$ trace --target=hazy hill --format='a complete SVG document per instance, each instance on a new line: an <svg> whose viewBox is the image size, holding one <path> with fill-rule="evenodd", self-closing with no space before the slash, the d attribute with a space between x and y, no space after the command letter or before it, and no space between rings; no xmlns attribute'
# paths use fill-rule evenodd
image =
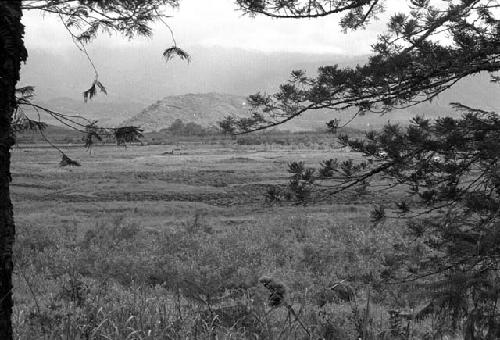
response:
<svg viewBox="0 0 500 340"><path fill-rule="evenodd" d="M145 108L144 110L135 116L123 122L122 125L129 125L140 126L146 131L158 131L169 126L177 119L187 122L195 122L200 125L207 127L215 124L229 114L244 115L247 111L245 97L227 94L211 93L203 94L190 94L166 97Z"/></svg>

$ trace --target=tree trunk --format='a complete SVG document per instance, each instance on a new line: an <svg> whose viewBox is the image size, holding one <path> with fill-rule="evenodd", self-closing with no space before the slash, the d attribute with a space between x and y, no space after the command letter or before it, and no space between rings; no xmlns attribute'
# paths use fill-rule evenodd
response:
<svg viewBox="0 0 500 340"><path fill-rule="evenodd" d="M13 115L16 105L15 89L19 77L20 65L22 61L26 60L26 52L23 42L24 27L21 23L22 12L21 7L21 0L12 0L0 2L0 339L12 340L12 324L11 319L13 303L12 296L12 278L13 266L12 255L15 238L15 228L9 187L11 179L10 170L10 150L14 142L14 138L11 126Z"/></svg>

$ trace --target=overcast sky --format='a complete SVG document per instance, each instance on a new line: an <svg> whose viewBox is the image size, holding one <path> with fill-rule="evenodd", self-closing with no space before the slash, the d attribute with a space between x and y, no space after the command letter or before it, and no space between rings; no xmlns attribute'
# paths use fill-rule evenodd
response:
<svg viewBox="0 0 500 340"><path fill-rule="evenodd" d="M372 23L367 29L347 34L341 32L337 23L339 18L333 16L310 20L282 19L273 19L265 17L250 18L237 11L233 0L182 0L180 9L166 13L174 16L168 21L175 33L175 37L181 47L197 45L206 46L219 46L231 48L239 48L269 52L288 52L329 53L355 55L370 53L370 45L374 43L378 34L382 33L386 24L384 17L406 4L403 0L389 0L387 13L377 22ZM26 28L26 44L28 48L64 49L72 46L71 39L56 17L51 15L43 17L38 12L25 13L24 21ZM101 37L92 44L97 47L129 44L135 46L156 48L160 45L167 46L171 44L168 31L160 26L156 26L154 39L138 39L131 41L116 37Z"/></svg>

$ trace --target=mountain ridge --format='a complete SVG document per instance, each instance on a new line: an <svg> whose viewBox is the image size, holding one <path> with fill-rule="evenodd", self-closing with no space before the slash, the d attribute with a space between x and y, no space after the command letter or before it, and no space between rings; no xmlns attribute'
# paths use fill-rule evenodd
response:
<svg viewBox="0 0 500 340"><path fill-rule="evenodd" d="M214 125L228 115L243 116L247 111L245 97L235 95L212 92L207 93L190 93L182 95L167 96L148 106L138 114L131 118L122 122L120 126L139 126L146 131L157 131L169 127L175 120L179 119L185 122L194 122L202 126L207 127Z"/></svg>

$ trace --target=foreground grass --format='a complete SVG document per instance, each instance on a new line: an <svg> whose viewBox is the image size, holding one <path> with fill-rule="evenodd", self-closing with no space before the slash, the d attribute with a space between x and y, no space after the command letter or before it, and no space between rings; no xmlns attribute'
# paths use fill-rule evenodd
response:
<svg viewBox="0 0 500 340"><path fill-rule="evenodd" d="M286 163L298 158L315 165L325 157L324 151L285 149L230 149L211 146L208 150L195 147L184 155L163 156L164 146L128 150L104 149L94 156L82 153L75 158L83 160L82 168L62 169L57 166L59 155L42 150L22 150L14 156L14 178L13 193L18 231L15 253L15 330L17 339L356 339L396 339L406 337L422 338L432 330L429 321L419 324L390 318L389 310L412 307L402 290L382 284L381 276L393 253L392 245L403 239L399 226L393 223L373 225L368 219L374 198L344 197L343 201L324 202L304 207L285 204L271 207L262 200L266 185L286 182ZM279 306L269 307L270 293L258 280L263 276L271 277L277 284L286 286L286 293ZM354 155L338 154L346 159Z"/></svg>
<svg viewBox="0 0 500 340"><path fill-rule="evenodd" d="M342 221L312 220L303 211L293 215L280 215L259 220L254 224L220 230L197 214L174 228L160 230L144 229L139 225L120 218L84 226L68 225L48 228L29 225L20 228L16 251L16 329L18 339L31 339L43 336L50 339L67 338L73 339L100 338L122 339L203 338L213 333L226 338L276 338L305 337L305 331L295 322L287 323L286 308L278 308L273 312L265 305L269 293L257 282L260 276L269 275L286 284L289 294L288 299L309 331L316 337L332 338L331 334L344 334L349 338L356 338L357 320L350 305L327 288L341 280L349 281L361 300L365 297L367 285L376 281L385 253L390 251L390 241L400 236L389 225L375 229L347 224ZM382 334L388 327L386 314L376 302L371 315L370 330Z"/></svg>

